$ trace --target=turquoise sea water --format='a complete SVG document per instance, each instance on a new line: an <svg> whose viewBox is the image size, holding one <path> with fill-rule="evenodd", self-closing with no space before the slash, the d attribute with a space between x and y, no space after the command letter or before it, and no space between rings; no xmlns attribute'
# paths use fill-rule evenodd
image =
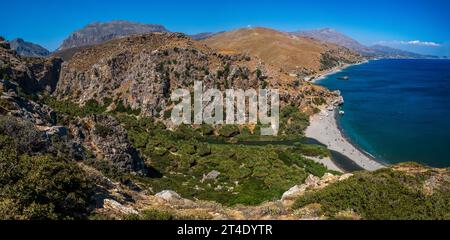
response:
<svg viewBox="0 0 450 240"><path fill-rule="evenodd" d="M408 161L414 161L436 167L450 167L450 60L376 60L365 64L353 66L319 81L318 84L334 90L340 90L345 100L343 108L346 115L339 117L338 121L346 136L354 143L378 159L387 163L396 163ZM338 80L343 76L349 76L349 80Z"/></svg>

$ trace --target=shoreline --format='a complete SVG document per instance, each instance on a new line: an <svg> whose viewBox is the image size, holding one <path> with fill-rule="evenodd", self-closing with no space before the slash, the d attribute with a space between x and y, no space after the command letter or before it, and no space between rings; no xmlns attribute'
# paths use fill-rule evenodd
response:
<svg viewBox="0 0 450 240"><path fill-rule="evenodd" d="M311 122L305 132L306 137L314 139L323 144L330 150L338 153L351 160L355 164L362 169L370 171L374 171L386 167L385 165L381 163L364 151L350 141L345 135L338 125L335 108L332 112L322 108L321 112L311 117ZM335 165L339 166L348 165L348 163L344 163L334 162ZM344 167L340 167L341 170L345 171Z"/></svg>
<svg viewBox="0 0 450 240"><path fill-rule="evenodd" d="M306 137L314 139L326 146L335 155L340 155L340 157L333 157L333 165L338 166L341 170L345 171L362 169L366 170L373 171L386 167L383 163L354 143L346 136L338 121L337 107L333 106L333 111L328 110L329 106L327 106L320 109L320 112L314 115L310 119L310 124L305 131ZM354 64L346 64L342 66L334 68L311 79L310 83L315 83L341 71L349 67L366 63L367 63L371 60L367 60ZM348 163L350 159L353 163Z"/></svg>
<svg viewBox="0 0 450 240"><path fill-rule="evenodd" d="M353 64L345 64L341 66L335 67L324 72L311 77L312 78L308 81L311 83L316 83L316 82L324 79L329 76L340 72L350 67L359 65L364 64L369 62L371 60L364 60L364 61Z"/></svg>

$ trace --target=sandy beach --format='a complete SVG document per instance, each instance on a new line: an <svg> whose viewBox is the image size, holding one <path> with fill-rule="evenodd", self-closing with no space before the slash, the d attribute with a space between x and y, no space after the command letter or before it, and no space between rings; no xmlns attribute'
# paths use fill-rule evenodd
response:
<svg viewBox="0 0 450 240"><path fill-rule="evenodd" d="M373 171L384 167L382 164L376 161L371 158L366 154L362 152L348 141L343 135L338 126L333 111L328 111L324 108L321 112L311 117L311 122L310 126L306 129L305 133L307 137L315 139L325 145L331 150L338 152L354 161L357 165L366 170ZM333 164L333 168L335 168L336 164ZM331 164L328 161L327 165Z"/></svg>

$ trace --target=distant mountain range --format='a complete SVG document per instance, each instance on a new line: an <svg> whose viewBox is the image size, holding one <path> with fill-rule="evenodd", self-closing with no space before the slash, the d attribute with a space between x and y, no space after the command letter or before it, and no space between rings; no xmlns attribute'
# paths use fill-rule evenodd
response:
<svg viewBox="0 0 450 240"><path fill-rule="evenodd" d="M15 50L19 55L31 57L44 57L49 55L50 51L41 46L40 45L25 41L20 38L16 38L18 39L14 39L9 42L10 44L11 49Z"/></svg>
<svg viewBox="0 0 450 240"><path fill-rule="evenodd" d="M11 48L17 51L17 53L24 56L39 57L47 56L51 54L68 60L75 52L87 46L100 44L110 40L127 36L155 32L170 32L164 26L156 24L145 24L126 21L110 21L112 22L98 23L98 22L89 24L83 28L74 32L67 38L63 42L57 50L52 53L43 47L19 38L11 41ZM438 58L438 57L410 52L380 45L366 46L348 36L330 28L321 29L298 31L287 33L293 36L308 38L344 47L354 51L364 56L376 58ZM206 40L222 34L225 32L205 32L188 36L198 41Z"/></svg>
<svg viewBox="0 0 450 240"><path fill-rule="evenodd" d="M365 56L380 58L439 58L434 56L420 54L397 49L385 46L380 45L376 45L368 47L349 37L333 29L329 28L324 28L322 29L318 29L301 31L291 32L293 35L313 38L322 41L335 44L346 47L359 53Z"/></svg>
<svg viewBox="0 0 450 240"><path fill-rule="evenodd" d="M426 55L424 55L416 53L406 51L385 46L381 45L374 45L370 48L376 51L379 57L392 58L437 58L436 56Z"/></svg>
<svg viewBox="0 0 450 240"><path fill-rule="evenodd" d="M93 23L88 25L83 28L72 33L68 38L64 40L62 44L57 50L57 51L89 45L94 45L98 44L114 39L126 36L137 34L141 34L153 32L169 32L165 27L161 25L136 23L127 21L110 21L112 22L100 23Z"/></svg>

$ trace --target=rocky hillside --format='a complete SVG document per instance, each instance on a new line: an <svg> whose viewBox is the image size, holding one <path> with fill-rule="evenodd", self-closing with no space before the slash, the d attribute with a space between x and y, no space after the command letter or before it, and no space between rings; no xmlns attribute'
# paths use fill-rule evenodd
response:
<svg viewBox="0 0 450 240"><path fill-rule="evenodd" d="M10 80L15 80L26 93L31 93L47 89L47 90L52 91L54 90L59 79L60 67L62 60L57 58L37 58L35 57L31 58L18 55L17 52L11 49L10 43L3 41L0 44L0 75L3 79Z"/></svg>
<svg viewBox="0 0 450 240"><path fill-rule="evenodd" d="M148 116L163 116L165 111L170 110L171 106L168 100L171 91L181 87L193 88L193 80L202 80L205 87L217 87L221 89L233 87L243 89L270 86L275 86L283 92L282 99L286 102L291 102L304 107L313 106L306 101L302 101L300 94L307 93L312 96L326 97L330 94L325 89L310 85L303 85L293 77L265 63L258 58L237 53L231 54L221 54L198 42L194 41L185 35L172 33L154 33L138 36L134 36L118 39L102 44L82 49L75 54L70 61L66 62L62 65L60 79L54 95L61 99L73 101L80 104L85 104L89 99L94 99L101 103L108 102L109 108L114 109L119 103Z"/></svg>
<svg viewBox="0 0 450 240"><path fill-rule="evenodd" d="M92 23L79 30L78 30L71 34L68 38L64 40L62 44L57 50L58 51L89 45L93 45L98 44L117 38L135 34L140 34L154 32L167 32L167 30L164 26L160 25L150 24L143 24L126 21L110 21L112 22L100 23Z"/></svg>
<svg viewBox="0 0 450 240"><path fill-rule="evenodd" d="M361 61L362 57L346 48L340 47L333 44L329 44L308 38L295 36L271 29L263 28L245 28L219 34L203 41L205 44L224 53L235 53L240 52L256 56L280 70L294 74L298 74L302 76L306 76L330 69L339 65L349 63L354 63Z"/></svg>
<svg viewBox="0 0 450 240"><path fill-rule="evenodd" d="M22 56L33 57L44 57L49 55L50 51L39 45L29 42L23 40L23 39L18 38L10 41L10 45L12 50L15 50L18 54Z"/></svg>

